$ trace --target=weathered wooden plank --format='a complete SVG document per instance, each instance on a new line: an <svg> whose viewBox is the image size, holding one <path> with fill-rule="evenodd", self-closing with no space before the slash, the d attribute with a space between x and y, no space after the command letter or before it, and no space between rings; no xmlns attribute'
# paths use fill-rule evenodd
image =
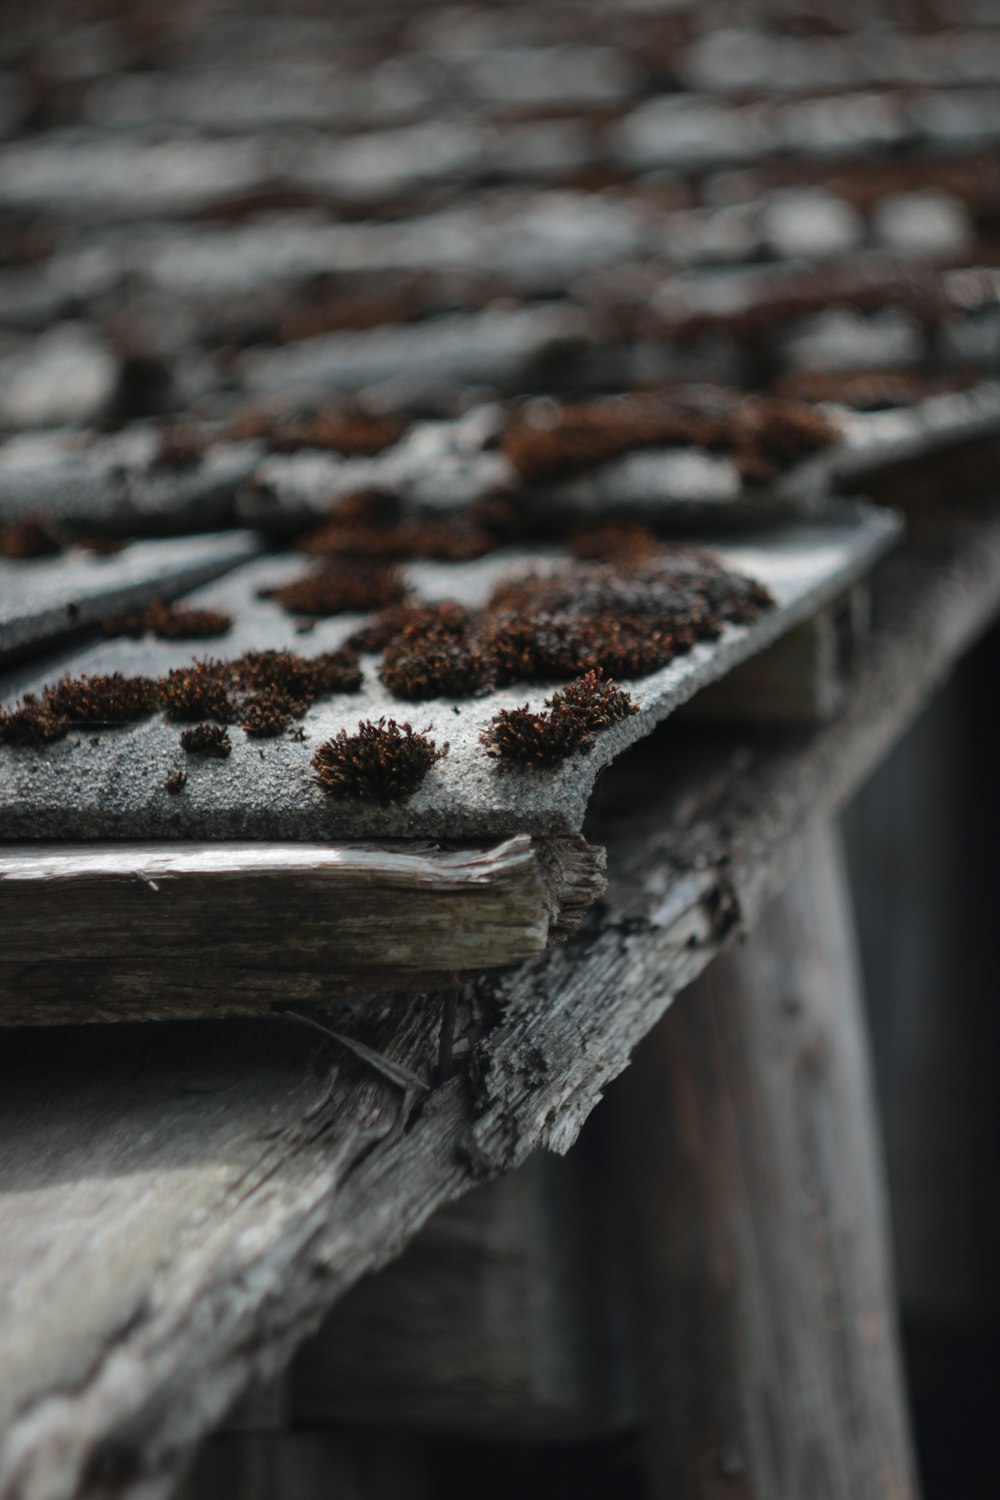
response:
<svg viewBox="0 0 1000 1500"><path fill-rule="evenodd" d="M5 936L0 961L0 1026L268 1013L275 1004L326 1005L345 996L438 988L523 960L573 931L604 888L603 853L576 836L537 845L523 834L492 847L448 850L407 845L186 845L0 846L0 920ZM37 943L40 931L48 933L44 954Z"/></svg>
<svg viewBox="0 0 1000 1500"><path fill-rule="evenodd" d="M162 540L136 541L112 556L94 556L75 548L55 558L0 563L0 661L119 612L136 608L154 598L171 599L238 566L263 550L260 540L247 530Z"/></svg>
<svg viewBox="0 0 1000 1500"><path fill-rule="evenodd" d="M398 1101L382 1081L362 1080L353 1061L288 1023L79 1029L9 1036L0 1059L0 1217L4 1262L0 1291L0 1496L45 1500L98 1495L112 1482L131 1500L164 1497L192 1444L218 1421L243 1387L277 1370L330 1306L368 1270L389 1260L437 1207L482 1177L510 1169L540 1146L565 1151L610 1080L625 1068L632 1048L719 949L741 915L749 923L791 871L805 828L830 813L857 786L996 610L1000 589L1000 522L994 517L924 554L914 546L882 565L871 656L848 709L833 725L804 734L727 737L670 732L609 775L604 815L612 830L612 885L605 908L587 935L479 992L479 1025L501 1003L502 1021L474 1043L467 1074L436 1088L406 1134L390 1139ZM427 1074L437 1047L438 1003L370 1012L362 1032L370 1044ZM673 768L669 789L662 782L665 751Z"/></svg>
<svg viewBox="0 0 1000 1500"><path fill-rule="evenodd" d="M907 1424L889 1252L887 1210L852 921L839 846L829 828L815 831L787 889L766 907L751 935L709 967L639 1047L635 1063L614 1093L629 1191L634 1295L647 1413L644 1430L651 1495L657 1500L705 1500L733 1481L747 1498L821 1494L833 1500L895 1500L918 1493Z"/></svg>
<svg viewBox="0 0 1000 1500"><path fill-rule="evenodd" d="M228 761L197 767L180 797L167 794L165 778L184 761L176 726L153 720L81 746L65 740L44 750L4 747L0 752L6 780L0 796L0 836L7 838L300 838L489 837L522 831L545 835L579 831L598 771L698 690L769 645L864 576L898 536L898 522L889 512L850 506L830 518L761 532L753 540L713 541L710 547L725 564L769 586L777 603L749 626L727 626L716 641L706 641L629 688L639 711L600 733L590 754L577 753L551 771L499 772L478 738L496 712L529 702L539 710L551 689L504 688L458 704L439 698L420 706L420 720L369 672L360 692L316 704L303 720L308 744L286 738L269 741L265 750L237 732ZM327 798L310 769L311 746L363 719L403 714L451 745L412 797L391 808ZM301 564L277 558L254 563L194 598L236 616L226 655L264 648L302 649L293 621L273 603L253 597L261 584L276 585L296 573ZM407 573L422 598L454 598L479 606L495 581L516 566L545 564L552 558L538 550L530 554L495 554L470 565L414 564ZM174 643L116 641L76 656L66 666L74 672L117 670L155 674L186 663L193 654ZM309 656L339 645L359 622L356 615L319 622L309 638ZM84 774L70 780L82 756Z"/></svg>

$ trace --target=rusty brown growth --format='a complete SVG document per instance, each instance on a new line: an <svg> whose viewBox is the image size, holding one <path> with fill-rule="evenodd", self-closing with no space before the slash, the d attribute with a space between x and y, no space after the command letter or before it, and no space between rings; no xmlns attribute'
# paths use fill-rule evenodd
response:
<svg viewBox="0 0 1000 1500"><path fill-rule="evenodd" d="M977 382L975 376L950 375L946 377L932 377L906 369L859 370L833 371L800 369L785 373L772 387L776 395L809 402L831 402L844 405L856 410L869 411L908 406L937 393L967 388Z"/></svg>
<svg viewBox="0 0 1000 1500"><path fill-rule="evenodd" d="M506 765L529 771L554 767L575 751L588 752L593 748L594 735L638 711L638 705L619 687L599 671L589 671L547 700L546 711L534 712L526 706L498 712L480 738L488 754Z"/></svg>
<svg viewBox="0 0 1000 1500"><path fill-rule="evenodd" d="M328 617L344 613L357 613L382 609L402 601L406 593L405 584L396 570L383 565L360 561L344 562L330 561L322 569L308 574L272 591L269 596L291 614Z"/></svg>
<svg viewBox="0 0 1000 1500"><path fill-rule="evenodd" d="M359 651L368 652L381 650L399 635L443 632L451 634L464 635L470 627L472 617L465 607L453 601L442 601L428 604L414 602L397 605L379 613L369 622L351 635L348 643Z"/></svg>
<svg viewBox="0 0 1000 1500"><path fill-rule="evenodd" d="M447 744L439 748L425 733L415 732L409 723L398 724L395 720L382 717L377 722L361 721L355 735L342 730L318 749L311 762L324 789L331 795L388 805L411 796L422 783L431 767L447 753Z"/></svg>
<svg viewBox="0 0 1000 1500"><path fill-rule="evenodd" d="M472 560L485 555L502 545L502 536L488 526L477 521L474 508L467 514L456 515L444 523L407 516L400 498L387 492L370 490L346 497L334 509L329 520L301 537L296 544L299 550L318 557L348 557L387 562L421 558L457 562Z"/></svg>
<svg viewBox="0 0 1000 1500"><path fill-rule="evenodd" d="M344 457L375 456L400 439L408 425L407 420L393 416L370 416L347 408L327 407L311 415L288 416L251 408L237 415L229 425L228 436L234 439L257 438L265 442L273 451L285 453L311 448L333 451Z"/></svg>
<svg viewBox="0 0 1000 1500"><path fill-rule="evenodd" d="M729 454L745 476L753 481L772 477L792 462L831 443L837 433L827 417L808 405L767 397L742 395L726 388L703 388L696 392L667 392L609 397L548 410L534 421L527 413L513 419L500 442L503 450L527 483L546 482L582 471L634 450L664 446L696 446Z"/></svg>
<svg viewBox="0 0 1000 1500"><path fill-rule="evenodd" d="M232 616L222 612L202 609L191 609L155 600L141 610L107 617L101 621L105 634L113 636L123 635L136 639L148 633L165 640L186 639L207 639L219 637L228 633L232 626Z"/></svg>
<svg viewBox="0 0 1000 1500"><path fill-rule="evenodd" d="M168 718L182 722L193 722L205 719L214 719L226 723L233 722L234 710L229 696L228 669L225 663L211 659L205 659L171 671L161 681L161 699Z"/></svg>
<svg viewBox="0 0 1000 1500"><path fill-rule="evenodd" d="M445 605L406 625L385 644L380 671L381 680L395 696L412 702L440 696L466 698L486 688L492 679L490 658L479 648L470 617L460 607Z"/></svg>
<svg viewBox="0 0 1000 1500"><path fill-rule="evenodd" d="M227 730L221 725L210 723L200 723L180 734L180 744L186 753L218 758L226 758L231 754L232 746Z"/></svg>
<svg viewBox="0 0 1000 1500"><path fill-rule="evenodd" d="M174 468L189 467L200 463L209 445L209 434L195 423L183 421L172 424L161 431L157 446L156 461L164 467Z"/></svg>
<svg viewBox="0 0 1000 1500"><path fill-rule="evenodd" d="M24 561L58 554L62 549L62 543L55 528L42 517L32 516L0 525L0 558L11 561Z"/></svg>
<svg viewBox="0 0 1000 1500"><path fill-rule="evenodd" d="M0 735L6 743L40 746L62 739L75 727L120 728L149 717L159 706L159 683L144 677L127 677L118 672L106 675L67 677L37 695L29 692L11 711L5 711L0 724Z"/></svg>
<svg viewBox="0 0 1000 1500"><path fill-rule="evenodd" d="M690 342L708 333L723 334L739 341L751 341L768 336L775 326L803 318L844 303L865 314L892 307L904 308L928 328L946 322L953 312L942 290L938 276L930 269L913 268L901 262L875 267L847 263L813 267L803 270L775 270L761 286L753 301L739 309L685 311L682 307L659 315L659 331L681 342Z"/></svg>
<svg viewBox="0 0 1000 1500"><path fill-rule="evenodd" d="M535 712L525 706L498 712L480 737L487 754L506 764L530 771L555 767L576 751L588 752L593 746L593 738L577 716L556 710Z"/></svg>
<svg viewBox="0 0 1000 1500"><path fill-rule="evenodd" d="M638 712L638 706L623 689L606 677L599 668L586 673L546 700L547 706L555 712L573 714L582 721L588 730L602 730Z"/></svg>
<svg viewBox="0 0 1000 1500"><path fill-rule="evenodd" d="M165 789L169 795L178 795L185 789L188 779L187 773L182 771L175 771L168 774L165 780L164 785Z"/></svg>
<svg viewBox="0 0 1000 1500"><path fill-rule="evenodd" d="M664 551L663 543L649 527L638 523L608 523L583 528L574 533L570 540L570 549L574 558L581 561L595 561L618 564L643 563Z"/></svg>
<svg viewBox="0 0 1000 1500"><path fill-rule="evenodd" d="M665 665L699 641L716 638L727 624L750 623L773 602L765 588L722 567L711 555L694 548L678 547L665 552L661 561L618 567L582 562L546 576L528 575L499 584L481 620L481 637L499 683L565 681L598 667L614 678L643 677Z"/></svg>

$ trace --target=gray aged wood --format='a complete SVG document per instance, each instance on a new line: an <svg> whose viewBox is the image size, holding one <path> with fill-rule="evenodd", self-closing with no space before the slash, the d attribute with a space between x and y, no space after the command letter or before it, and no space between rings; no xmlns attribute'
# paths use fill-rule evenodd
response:
<svg viewBox="0 0 1000 1500"><path fill-rule="evenodd" d="M290 1023L231 1023L12 1033L0 1054L0 1235L5 1266L0 1291L0 1496L7 1500L58 1500L116 1492L135 1500L164 1497L184 1457L252 1381L275 1373L328 1309L367 1271L390 1260L436 1209L480 1179L512 1168L541 1146L565 1152L608 1083L626 1067L631 1050L743 920L750 923L789 874L807 826L830 816L877 762L996 610L1000 591L1000 520L994 514L953 543L904 550L881 570L870 661L844 714L833 725L806 733L715 738L672 730L640 749L609 779L604 808L613 875L607 901L586 934L467 996L462 1008L471 1046L467 1072L434 1089L404 1135L393 1134L398 1100L381 1079L362 1074L352 1058ZM358 1018L356 1034L427 1077L437 1049L440 1002L379 1007ZM666 744L673 776L662 784Z"/></svg>
<svg viewBox="0 0 1000 1500"><path fill-rule="evenodd" d="M828 828L814 833L786 891L767 906L749 939L715 961L643 1043L615 1096L630 1192L636 1321L645 1377L647 1466L653 1500L708 1500L734 1485L747 1500L791 1500L822 1495L832 1500L897 1500L917 1494L894 1313L885 1197L849 898L838 844Z"/></svg>
<svg viewBox="0 0 1000 1500"><path fill-rule="evenodd" d="M576 835L539 843L518 834L498 845L448 850L414 845L36 845L0 845L0 1025L26 1025L265 1014L276 1004L327 1004L343 996L438 988L525 959L572 932L604 888L603 853Z"/></svg>
<svg viewBox="0 0 1000 1500"><path fill-rule="evenodd" d="M636 1386L627 1323L624 1262L615 1207L617 1165L609 1152L585 1151L583 1144L564 1160L539 1152L514 1173L480 1187L436 1216L397 1262L363 1283L341 1303L293 1363L289 1377L291 1418L294 1423L358 1424L499 1441L581 1441L626 1428L637 1422Z"/></svg>

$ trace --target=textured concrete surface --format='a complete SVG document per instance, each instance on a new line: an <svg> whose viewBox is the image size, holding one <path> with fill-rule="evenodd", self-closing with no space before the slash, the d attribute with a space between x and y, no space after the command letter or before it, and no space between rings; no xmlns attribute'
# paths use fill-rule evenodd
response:
<svg viewBox="0 0 1000 1500"><path fill-rule="evenodd" d="M170 598L219 575L253 556L262 545L252 533L243 531L131 543L119 554L99 557L76 547L57 557L11 563L0 560L0 661L111 614L131 609L155 597Z"/></svg>
<svg viewBox="0 0 1000 1500"><path fill-rule="evenodd" d="M302 721L306 739L252 740L236 729L230 759L205 763L179 749L179 727L156 719L122 732L76 735L45 750L0 747L0 837L234 838L435 837L493 836L518 831L549 833L579 830L596 775L601 768L703 686L761 649L850 585L892 544L899 527L891 513L847 505L837 517L769 529L752 540L710 543L723 561L770 586L778 606L749 627L728 627L717 642L701 644L660 671L629 686L641 712L599 735L590 755L576 754L554 771L527 773L496 768L477 738L496 710L525 703L540 708L552 688L508 688L481 699L404 704L390 697L377 679L374 656L366 658L362 693L317 703ZM191 596L193 602L230 611L237 617L232 635L200 652L180 643L115 640L79 654L65 663L70 671L162 672L200 655L234 656L247 649L279 646L313 655L336 646L360 623L357 615L318 623L308 635L296 634L295 622L273 604L256 600L256 589L295 576L302 560L285 556L255 561ZM317 783L309 761L315 749L339 729L383 714L409 721L451 748L411 799L388 809L330 799ZM497 577L519 566L545 564L542 555L495 555L470 565L414 564L410 578L423 596L481 601ZM178 797L166 794L163 781L175 769L188 772L187 787Z"/></svg>

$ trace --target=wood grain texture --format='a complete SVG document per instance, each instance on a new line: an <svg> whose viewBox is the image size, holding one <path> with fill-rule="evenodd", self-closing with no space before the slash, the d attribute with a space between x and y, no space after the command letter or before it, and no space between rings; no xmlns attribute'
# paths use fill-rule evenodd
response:
<svg viewBox="0 0 1000 1500"><path fill-rule="evenodd" d="M10 845L0 848L0 923L5 935L0 961L0 1024L26 1025L267 1013L276 1001L327 1005L340 997L447 986L488 969L517 963L572 932L604 888L603 853L576 835L540 842L520 834L493 846L451 849L398 845Z"/></svg>
<svg viewBox="0 0 1000 1500"><path fill-rule="evenodd" d="M815 831L787 889L768 905L748 940L719 957L645 1040L615 1096L630 1192L633 1270L647 1409L645 1430L652 1500L708 1500L727 1492L758 1500L904 1500L917 1494L895 1322L885 1196L850 904L839 845L829 828Z"/></svg>
<svg viewBox="0 0 1000 1500"><path fill-rule="evenodd" d="M399 1102L383 1080L362 1072L353 1058L292 1023L233 1022L10 1033L0 1058L0 1433L0 1496L7 1500L58 1500L87 1496L164 1497L186 1455L252 1381L272 1374L353 1283L397 1254L435 1209L481 1179L514 1167L540 1146L563 1152L641 1038L743 921L750 924L793 867L807 827L830 816L897 738L959 655L995 614L1000 593L1000 518L985 519L952 542L904 550L880 570L870 659L847 710L833 725L806 733L724 736L670 729L639 749L609 780L591 838L611 827L611 882L605 903L580 935L507 976L465 992L459 1039L468 1044L466 1072L435 1088L402 1135L393 1132ZM343 1027L428 1078L436 1051L440 1003L375 1005Z"/></svg>

